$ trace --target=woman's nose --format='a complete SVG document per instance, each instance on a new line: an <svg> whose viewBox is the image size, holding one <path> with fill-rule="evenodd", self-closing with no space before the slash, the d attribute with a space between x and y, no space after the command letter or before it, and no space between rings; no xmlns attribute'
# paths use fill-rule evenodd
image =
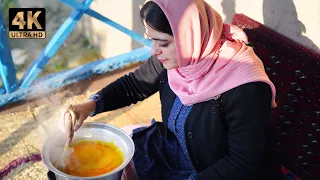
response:
<svg viewBox="0 0 320 180"><path fill-rule="evenodd" d="M151 52L152 56L156 56L160 54L161 52L160 48L156 46L156 45L153 41L152 45L152 49Z"/></svg>

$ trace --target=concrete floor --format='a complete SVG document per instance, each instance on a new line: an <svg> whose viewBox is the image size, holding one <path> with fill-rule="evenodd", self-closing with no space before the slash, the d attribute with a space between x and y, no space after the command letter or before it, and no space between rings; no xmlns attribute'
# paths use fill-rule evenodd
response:
<svg viewBox="0 0 320 180"><path fill-rule="evenodd" d="M37 99L29 100L4 107L0 111L0 170L6 167L9 163L18 158L25 157L31 154L40 152L41 147L45 140L51 133L57 129L57 122L61 115L61 112L67 105L72 104L80 103L86 100L89 96L124 74L134 70L138 66L131 67L103 75L92 77L91 79L82 81L79 83L71 85L56 92ZM161 122L160 104L158 92L142 102L113 111L100 114L92 118L88 118L87 121L101 122L110 124L119 127L133 124L150 123L152 117ZM46 174L47 170L41 161L34 163L27 163L20 166L12 171L3 179L47 179Z"/></svg>

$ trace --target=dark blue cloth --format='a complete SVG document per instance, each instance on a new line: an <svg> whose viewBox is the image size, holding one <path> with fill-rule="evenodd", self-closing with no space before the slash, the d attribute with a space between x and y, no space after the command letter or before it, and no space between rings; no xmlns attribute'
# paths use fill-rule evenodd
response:
<svg viewBox="0 0 320 180"><path fill-rule="evenodd" d="M167 139L164 139L160 129L164 128L162 123L157 123L154 119L151 126L146 128L145 127L134 130L133 135L136 151L135 150L134 161L139 178L145 180L150 179L154 180L156 176L160 179L169 180L182 180L186 179L193 180L196 173L189 156L186 145L184 129L185 121L193 106L184 106L178 97L177 97L174 102L168 121L168 127L170 131L168 131ZM99 113L101 113L104 107L102 95L95 94L88 98L96 103L96 110L89 115L94 116Z"/></svg>
<svg viewBox="0 0 320 180"><path fill-rule="evenodd" d="M185 121L192 107L193 106L184 106L178 97L177 97L174 102L168 121L168 127L171 132L176 136L180 144L184 157L180 162L179 161L177 166L178 166L183 169L194 169L190 159L188 151L186 146L184 129ZM174 146L172 147L169 148L178 148Z"/></svg>
<svg viewBox="0 0 320 180"><path fill-rule="evenodd" d="M96 106L95 111L92 112L88 115L91 117L95 116L95 115L103 112L104 108L104 101L103 97L99 94L94 94L90 96L89 99L90 100L94 101L96 104Z"/></svg>
<svg viewBox="0 0 320 180"><path fill-rule="evenodd" d="M168 127L169 129L166 140L163 136L164 127L162 123L153 120L151 127L136 129L133 133L133 138L136 150L133 158L139 178L145 180L150 179L154 180L155 178L167 180L184 180L186 179L193 180L196 172L191 162L186 146L184 128L185 121L192 107L193 106L184 106L178 98L176 98L168 120Z"/></svg>

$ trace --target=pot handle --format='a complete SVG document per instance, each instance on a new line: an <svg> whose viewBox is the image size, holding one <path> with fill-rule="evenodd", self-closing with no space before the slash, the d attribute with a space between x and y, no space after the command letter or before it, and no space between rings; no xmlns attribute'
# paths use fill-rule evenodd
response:
<svg viewBox="0 0 320 180"><path fill-rule="evenodd" d="M55 175L52 171L48 171L47 174L48 179L51 180L57 180L57 179Z"/></svg>

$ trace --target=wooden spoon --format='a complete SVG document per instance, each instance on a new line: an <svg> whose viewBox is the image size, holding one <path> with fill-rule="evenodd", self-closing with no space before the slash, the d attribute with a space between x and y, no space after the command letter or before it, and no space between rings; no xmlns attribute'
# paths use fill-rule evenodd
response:
<svg viewBox="0 0 320 180"><path fill-rule="evenodd" d="M69 147L72 141L74 134L74 127L76 123L76 115L74 110L71 104L66 110L65 114L68 113L70 113L71 117L71 119L69 118L65 118L64 120L64 124L66 129L67 139L65 147Z"/></svg>

